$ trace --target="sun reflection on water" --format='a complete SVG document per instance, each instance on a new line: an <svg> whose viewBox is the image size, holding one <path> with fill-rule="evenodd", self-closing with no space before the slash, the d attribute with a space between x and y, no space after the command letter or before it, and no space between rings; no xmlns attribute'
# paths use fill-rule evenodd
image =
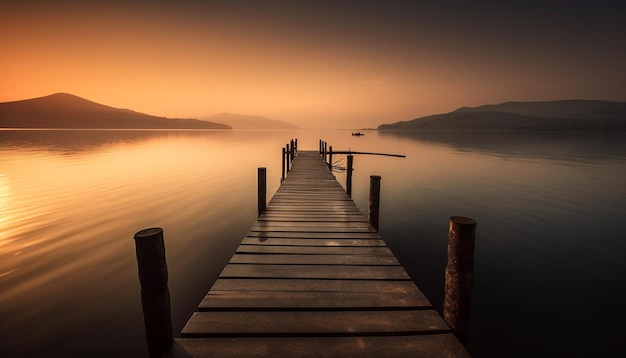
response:
<svg viewBox="0 0 626 358"><path fill-rule="evenodd" d="M8 211L10 195L10 189L7 176L4 174L0 173L0 256L2 253L2 247L5 243L5 240L7 240L8 236L5 231L6 231L6 227L9 220L10 219Z"/></svg>
<svg viewBox="0 0 626 358"><path fill-rule="evenodd" d="M13 140L0 130L0 317L0 337L7 337L14 352L61 342L68 355L86 355L106 337L118 341L125 351L112 347L102 355L145 356L139 292L132 234L146 227L164 227L175 331L179 331L256 219L256 168L267 167L269 200L280 184L280 149L290 138L298 137L300 149L317 150L318 139L328 140L336 149L407 154L406 159L356 155L354 163L353 198L364 213L368 208L369 175L381 175L381 235L436 306L441 283L438 271L445 262L446 219L451 215L462 214L479 220L477 297L495 307L510 285L497 281L501 274L519 275L529 269L538 274L527 291L538 285L545 292L572 290L565 282L557 284L545 272L578 275L577 285L618 282L614 272L621 272L624 245L613 237L622 232L626 201L622 178L626 175L625 150L608 152L579 151L569 156L563 147L556 157L506 143L491 147L481 142L456 144L372 133L353 138L349 131L305 132L208 131L204 132L141 132L73 131L67 138L62 132L19 134ZM344 185L346 173L336 172L338 180ZM485 290L495 282L500 282L496 290ZM484 327L483 335L498 334Z"/></svg>

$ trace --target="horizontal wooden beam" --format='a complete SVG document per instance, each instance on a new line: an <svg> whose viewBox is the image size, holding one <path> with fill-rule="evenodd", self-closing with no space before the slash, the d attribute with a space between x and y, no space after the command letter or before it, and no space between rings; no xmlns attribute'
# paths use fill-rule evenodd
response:
<svg viewBox="0 0 626 358"><path fill-rule="evenodd" d="M353 155L354 154L371 155L386 156L397 157L406 158L406 155L398 154L379 153L373 152L368 152L348 151L334 151L331 153L336 154L349 154Z"/></svg>

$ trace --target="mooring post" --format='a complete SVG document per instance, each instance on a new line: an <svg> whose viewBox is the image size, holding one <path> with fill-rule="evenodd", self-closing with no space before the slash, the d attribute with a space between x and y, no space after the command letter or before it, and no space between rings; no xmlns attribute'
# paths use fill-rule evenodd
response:
<svg viewBox="0 0 626 358"><path fill-rule="evenodd" d="M259 167L258 170L258 217L265 211L266 207L266 167Z"/></svg>
<svg viewBox="0 0 626 358"><path fill-rule="evenodd" d="M141 289L141 296L146 337L150 358L159 357L173 345L170 297L168 286L168 275L163 232L162 228L149 228L137 232L134 236L138 266L138 273Z"/></svg>
<svg viewBox="0 0 626 358"><path fill-rule="evenodd" d="M297 155L298 147L298 140L299 139L295 138L295 143L294 141L295 148L294 146L295 150L295 154Z"/></svg>
<svg viewBox="0 0 626 358"><path fill-rule="evenodd" d="M380 185L381 177L373 174L370 178L370 183L369 206L369 224L371 224L374 229L378 231L379 225L379 216L380 194Z"/></svg>
<svg viewBox="0 0 626 358"><path fill-rule="evenodd" d="M329 146L329 157L328 166L331 171L332 171L332 146Z"/></svg>
<svg viewBox="0 0 626 358"><path fill-rule="evenodd" d="M352 181L353 161L353 155L349 154L347 157L347 161L346 180L346 191L348 196L351 197L352 189Z"/></svg>
<svg viewBox="0 0 626 358"><path fill-rule="evenodd" d="M326 158L327 148L327 142L324 141L323 146L323 154L324 160L326 163L327 156Z"/></svg>
<svg viewBox="0 0 626 358"><path fill-rule="evenodd" d="M285 158L286 154L285 152L285 148L282 148L282 164L281 179L281 183L284 181L285 177Z"/></svg>
<svg viewBox="0 0 626 358"><path fill-rule="evenodd" d="M318 144L319 146L319 153L321 157L322 154L322 140L320 139Z"/></svg>
<svg viewBox="0 0 626 358"><path fill-rule="evenodd" d="M288 173L290 170L290 157L288 153L289 153L289 144L287 144L285 148L286 154L286 172Z"/></svg>
<svg viewBox="0 0 626 358"><path fill-rule="evenodd" d="M466 345L469 338L469 327L473 282L474 247L475 243L476 221L470 218L458 216L451 216L450 221L447 253L448 251L447 265L445 271L445 294L443 312L444 318L447 323L453 330L461 342Z"/></svg>
<svg viewBox="0 0 626 358"><path fill-rule="evenodd" d="M293 160L295 156L295 148L294 141L293 138L290 142L290 149L291 147L290 153L291 159L293 162Z"/></svg>

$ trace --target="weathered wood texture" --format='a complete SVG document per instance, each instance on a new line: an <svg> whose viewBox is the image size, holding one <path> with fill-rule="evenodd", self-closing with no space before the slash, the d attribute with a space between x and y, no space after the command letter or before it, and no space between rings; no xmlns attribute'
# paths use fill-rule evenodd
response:
<svg viewBox="0 0 626 358"><path fill-rule="evenodd" d="M476 221L466 217L454 216L450 218L448 242L448 260L445 272L445 295L443 313L444 318L461 342L467 342L469 338L469 329L473 283L474 252L476 229Z"/></svg>
<svg viewBox="0 0 626 358"><path fill-rule="evenodd" d="M138 271L141 287L141 296L144 319L146 339L150 357L160 357L162 353L171 348L173 341L170 301L170 296L168 286L168 277L163 230L159 228L151 228L137 232L134 236L138 266Z"/></svg>
<svg viewBox="0 0 626 358"><path fill-rule="evenodd" d="M412 281L386 244L336 180L318 152L300 152L293 161L291 170L212 287L182 331L182 338L178 339L168 357L337 357L356 356L375 357L469 357L468 353L452 333L448 326Z"/></svg>

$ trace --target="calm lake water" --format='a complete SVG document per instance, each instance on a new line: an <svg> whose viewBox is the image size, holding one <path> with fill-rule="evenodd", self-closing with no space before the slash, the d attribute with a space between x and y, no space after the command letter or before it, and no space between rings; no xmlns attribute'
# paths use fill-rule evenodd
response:
<svg viewBox="0 0 626 358"><path fill-rule="evenodd" d="M367 211L369 175L382 175L380 233L424 293L438 309L442 302L448 220L454 214L477 219L475 283L470 351L476 357L581 356L617 356L626 354L626 187L626 135L507 134L417 136L370 132L355 138L347 131L32 131L0 130L0 357L54 356L125 357L146 356L133 236L136 231L153 226L164 227L175 333L179 332L255 220L257 167L267 167L269 197L279 187L281 166L280 149L292 138L298 138L300 149L317 150L319 138L328 141L334 149L407 154L407 158L355 156L353 196L361 211ZM337 173L340 182L345 184L345 173Z"/></svg>

